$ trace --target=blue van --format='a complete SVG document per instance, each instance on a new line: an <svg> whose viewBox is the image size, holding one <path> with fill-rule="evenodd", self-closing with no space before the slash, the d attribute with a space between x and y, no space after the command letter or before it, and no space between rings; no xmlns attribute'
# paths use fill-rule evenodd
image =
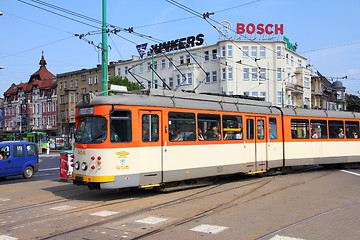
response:
<svg viewBox="0 0 360 240"><path fill-rule="evenodd" d="M39 167L38 154L37 148L35 143L27 142L0 142L0 180L8 176L17 175L22 174L24 178L30 178L37 172Z"/></svg>

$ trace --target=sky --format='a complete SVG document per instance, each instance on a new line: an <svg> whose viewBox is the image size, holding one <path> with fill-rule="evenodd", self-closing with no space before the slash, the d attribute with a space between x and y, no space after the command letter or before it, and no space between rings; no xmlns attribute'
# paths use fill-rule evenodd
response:
<svg viewBox="0 0 360 240"><path fill-rule="evenodd" d="M0 5L0 10L3 14L0 18L0 69L0 91L0 98L12 83L28 82L31 75L38 70L42 52L47 62L47 69L55 75L87 68L92 68L101 63L101 56L97 47L101 41L102 0L1 0ZM278 0L178 0L176 1L198 13L214 13L209 21L214 24L223 20L228 20L236 32L236 23L273 24L283 24L284 34L292 43L297 42L298 46L297 53L307 58L310 63L324 76L333 81L341 80L346 88L346 93L359 95L360 87L360 33L358 25L360 21L360 0L329 1L325 0L304 0L300 1ZM205 45L212 45L221 39L219 34L213 26L203 19L170 3L172 0L106 0L107 10L107 22L119 29L127 29L133 26L134 32L152 37L164 42L190 36L195 36L200 33L204 34ZM108 37L109 53L109 61L128 60L133 55L138 55L136 48L137 44L147 43L152 46L155 42L121 30L117 35L112 34ZM45 6L47 3L99 21L98 23L73 16ZM89 34L84 39L80 39L74 34ZM234 32L228 36L237 37Z"/></svg>

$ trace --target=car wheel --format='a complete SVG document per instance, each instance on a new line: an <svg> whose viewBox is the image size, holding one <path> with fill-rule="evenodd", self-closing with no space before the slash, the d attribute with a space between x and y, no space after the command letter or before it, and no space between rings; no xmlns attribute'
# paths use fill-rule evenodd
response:
<svg viewBox="0 0 360 240"><path fill-rule="evenodd" d="M23 177L27 179L32 177L34 174L34 170L31 166L27 166L24 171L23 173Z"/></svg>

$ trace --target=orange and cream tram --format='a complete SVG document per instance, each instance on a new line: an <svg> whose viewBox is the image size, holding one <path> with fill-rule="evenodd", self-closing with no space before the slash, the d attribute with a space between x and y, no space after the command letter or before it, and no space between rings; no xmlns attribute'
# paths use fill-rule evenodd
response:
<svg viewBox="0 0 360 240"><path fill-rule="evenodd" d="M97 97L86 102L80 102L76 109L76 124L77 128L75 140L73 181L75 185L87 184L90 189L117 189L133 187L139 188L162 187L187 180L196 180L221 175L240 173L248 174L263 173L270 170L302 165L322 165L360 162L359 122L360 114L348 112L338 112L301 109L279 108L265 102L237 98L151 89L135 93L124 93L111 96Z"/></svg>

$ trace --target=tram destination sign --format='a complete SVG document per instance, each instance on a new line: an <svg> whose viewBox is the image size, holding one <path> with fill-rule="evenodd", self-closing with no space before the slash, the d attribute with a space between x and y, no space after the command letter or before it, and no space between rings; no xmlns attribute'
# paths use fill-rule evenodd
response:
<svg viewBox="0 0 360 240"><path fill-rule="evenodd" d="M201 46L204 42L204 36L203 34L199 34L196 36L191 36L178 39L158 44L152 45L150 48L149 55L154 53L157 54L164 52L169 52L197 46Z"/></svg>

